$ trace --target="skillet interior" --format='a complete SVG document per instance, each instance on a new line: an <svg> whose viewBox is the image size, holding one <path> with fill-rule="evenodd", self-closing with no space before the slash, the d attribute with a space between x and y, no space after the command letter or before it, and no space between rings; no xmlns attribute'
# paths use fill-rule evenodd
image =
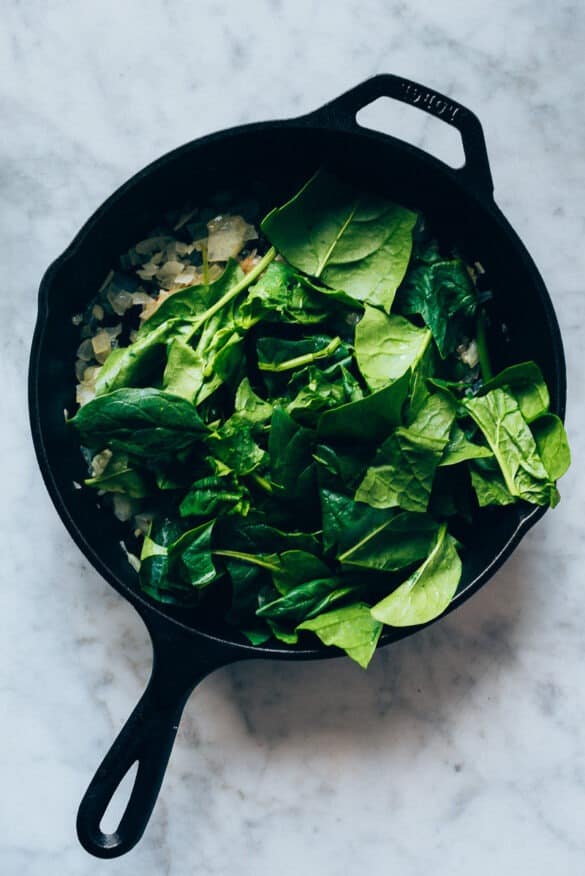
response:
<svg viewBox="0 0 585 876"><path fill-rule="evenodd" d="M496 318L489 344L496 369L527 359L536 359L551 390L551 410L564 415L564 363L557 323L546 290L526 250L489 198L481 199L465 188L453 171L431 157L395 139L366 132L323 129L295 121L251 126L221 133L182 147L142 171L105 203L85 226L63 257L49 271L41 289L39 320L31 370L31 411L36 442L43 473L60 513L78 544L101 573L145 614L150 612L118 542L127 536L127 527L99 510L93 490L74 490L73 483L87 476L74 434L65 424L62 410L75 411L73 366L80 333L70 320L95 294L118 255L156 225L161 212L185 203L204 204L215 191L230 190L236 197L257 196L259 180L266 209L285 200L322 162L357 183L384 193L402 203L423 210L439 237L456 242L467 258L480 260L489 274L495 298L491 311ZM453 608L488 579L524 533L545 511L514 506L483 512L466 546L463 577ZM196 631L236 643L243 641L237 632L216 619L157 605L156 611ZM389 642L415 631L390 629L381 641ZM278 651L298 653L297 649L283 646ZM275 651L273 644L255 651ZM326 654L318 647L310 656ZM500 329L507 326L507 341Z"/></svg>

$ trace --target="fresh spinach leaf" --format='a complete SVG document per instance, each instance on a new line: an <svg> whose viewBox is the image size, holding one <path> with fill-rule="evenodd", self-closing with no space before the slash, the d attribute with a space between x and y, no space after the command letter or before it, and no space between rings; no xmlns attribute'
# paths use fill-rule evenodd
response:
<svg viewBox="0 0 585 876"><path fill-rule="evenodd" d="M337 556L342 565L374 569L387 572L396 571L419 561L427 555L437 532L438 525L427 514L415 514L408 512L402 512L392 516L365 532L362 522L361 532L356 526L356 533L351 540L347 538L345 550Z"/></svg>
<svg viewBox="0 0 585 876"><path fill-rule="evenodd" d="M246 377L240 383L237 389L234 402L235 412L240 414L248 421L255 424L263 424L270 420L273 410L273 406L258 396L252 389L249 379Z"/></svg>
<svg viewBox="0 0 585 876"><path fill-rule="evenodd" d="M316 617L306 620L297 626L297 630L305 630L313 632L321 640L323 644L337 647L345 651L347 655L365 669L368 665L373 655L382 630L382 623L372 616L370 609L365 603L356 603L351 605L321 614Z"/></svg>
<svg viewBox="0 0 585 876"><path fill-rule="evenodd" d="M570 450L566 433L562 422L558 416L550 413L541 416L530 424L539 454L551 480L555 481L561 478L567 471L571 463Z"/></svg>
<svg viewBox="0 0 585 876"><path fill-rule="evenodd" d="M504 389L494 388L484 396L464 400L465 408L481 430L499 465L508 491L511 495L538 505L555 504L556 488L544 466L538 451L534 438L514 396Z"/></svg>
<svg viewBox="0 0 585 876"><path fill-rule="evenodd" d="M455 405L445 396L437 394L430 397L409 428L399 427L378 449L373 465L369 468L355 495L356 500L365 502L375 508L400 507L407 511L423 512L427 509L435 472L448 441L455 414Z"/></svg>
<svg viewBox="0 0 585 876"><path fill-rule="evenodd" d="M239 476L247 475L259 468L266 460L267 456L266 451L262 449L255 439L254 434L254 425L243 414L235 413L219 427L211 432L207 439L207 443L214 457L222 462Z"/></svg>
<svg viewBox="0 0 585 876"><path fill-rule="evenodd" d="M315 442L315 432L296 423L281 407L276 407L273 412L268 442L271 478L275 494L290 500L308 500L315 492L315 467L312 454Z"/></svg>
<svg viewBox="0 0 585 876"><path fill-rule="evenodd" d="M469 467L472 486L480 508L494 505L506 506L515 502L516 498L508 489L500 468L495 458L491 459L474 460Z"/></svg>
<svg viewBox="0 0 585 876"><path fill-rule="evenodd" d="M467 326L476 314L478 303L478 295L464 262L460 258L436 259L419 264L408 272L397 299L397 306L400 312L406 315L420 314L431 331L441 357L445 358L455 351L465 335Z"/></svg>
<svg viewBox="0 0 585 876"><path fill-rule="evenodd" d="M221 276L214 282L207 284L200 284L187 287L171 294L162 301L140 328L139 334L140 338L148 336L161 325L167 324L171 322L176 326L191 323L201 316L227 292L231 290L244 279L245 275L238 263L233 260L229 260Z"/></svg>
<svg viewBox="0 0 585 876"><path fill-rule="evenodd" d="M391 382L402 376L410 369L415 369L425 353L431 339L430 331L418 328L403 317L394 314L388 315L373 307L366 306L363 317L357 324L355 334L355 355L360 370L369 388L374 392L385 387Z"/></svg>
<svg viewBox="0 0 585 876"><path fill-rule="evenodd" d="M527 361L506 368L479 388L477 395L482 396L496 388L504 388L514 397L526 422L530 423L548 411L550 402L548 390L540 369L534 361Z"/></svg>
<svg viewBox="0 0 585 876"><path fill-rule="evenodd" d="M111 352L97 375L96 384L96 392L99 397L125 387L130 387L138 385L152 376L154 367L164 358L166 342L179 330L180 322L170 321L161 324L153 331L137 339L128 346L115 349Z"/></svg>
<svg viewBox="0 0 585 876"><path fill-rule="evenodd" d="M169 546L168 553L169 575L183 581L192 587L200 590L208 586L220 576L214 564L212 554L211 539L215 521L202 523L202 524L184 533Z"/></svg>
<svg viewBox="0 0 585 876"><path fill-rule="evenodd" d="M152 494L155 490L155 485L147 474L139 471L130 463L126 454L113 454L102 473L98 476L84 480L84 484L105 492L120 493L125 494L132 498L143 498Z"/></svg>
<svg viewBox="0 0 585 876"><path fill-rule="evenodd" d="M444 450L439 463L440 466L451 466L471 459L492 457L494 455L488 446L476 444L467 438L464 432L455 421L452 426L448 442Z"/></svg>
<svg viewBox="0 0 585 876"><path fill-rule="evenodd" d="M433 548L422 565L411 574L408 579L385 598L372 607L371 613L374 618L383 623L395 627L412 626L428 622L436 618L447 608L456 592L461 577L462 567L457 551L455 539L447 533L447 527L444 523L438 531Z"/></svg>
<svg viewBox="0 0 585 876"><path fill-rule="evenodd" d="M194 407L183 398L151 388L125 388L96 398L80 408L71 422L79 433L82 443L89 447L100 448L108 447L135 457L151 460L169 457L189 447L204 436L207 430Z"/></svg>
<svg viewBox="0 0 585 876"><path fill-rule="evenodd" d="M327 578L309 581L295 587L279 598L265 604L256 611L257 616L285 623L294 627L303 621L323 612L336 602L342 599L353 591L348 587L341 588L338 578Z"/></svg>
<svg viewBox="0 0 585 876"><path fill-rule="evenodd" d="M286 204L271 211L260 224L264 233L291 265L309 275L321 279L326 285L343 291L358 301L365 301L389 311L396 291L405 274L412 248L412 230L417 218L415 213L380 197L359 191L321 170Z"/></svg>
<svg viewBox="0 0 585 876"><path fill-rule="evenodd" d="M282 262L272 262L258 280L251 288L239 311L240 320L254 324L260 320L267 322L280 322L304 325L311 325L321 323L328 319L334 310L339 309L339 304L333 299L327 297L304 277L296 272L288 265Z"/></svg>
<svg viewBox="0 0 585 876"><path fill-rule="evenodd" d="M302 382L301 387L294 397L286 406L286 411L298 421L307 426L314 427L321 413L326 410L363 397L359 384L351 374L347 373L330 377L317 367L311 365L297 374L296 384Z"/></svg>
<svg viewBox="0 0 585 876"><path fill-rule="evenodd" d="M205 477L194 482L179 506L179 512L182 517L194 516L207 518L227 514L237 514L246 517L250 508L250 495L248 489L240 483L235 475Z"/></svg>
<svg viewBox="0 0 585 876"><path fill-rule="evenodd" d="M318 420L317 431L319 439L380 441L401 421L403 405L407 396L410 376L408 372L389 385L359 400L325 411Z"/></svg>

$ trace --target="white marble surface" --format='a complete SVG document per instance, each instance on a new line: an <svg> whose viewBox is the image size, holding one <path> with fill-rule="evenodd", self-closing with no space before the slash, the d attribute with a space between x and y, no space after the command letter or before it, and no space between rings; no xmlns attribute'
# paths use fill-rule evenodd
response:
<svg viewBox="0 0 585 876"><path fill-rule="evenodd" d="M583 874L585 866L585 607L583 334L585 330L584 249L585 13L579 0L484 2L252 0L246 3L182 0L55 2L3 0L0 36L2 292L0 298L2 398L2 556L0 873L10 876L121 874L232 874L401 874ZM150 655L145 630L130 608L89 567L58 521L36 469L27 424L25 378L39 276L97 205L123 180L157 155L193 137L244 121L299 114L379 71L399 72L442 90L478 111L485 127L498 201L534 255L554 298L565 339L569 373L568 423L574 454L573 472L562 484L563 502L530 535L490 585L451 617L421 635L377 656L366 675L348 661L299 665L252 663L220 671L202 684L187 708L163 791L147 834L132 855L106 864L87 856L77 844L74 831L76 806L94 769L136 700L148 674ZM420 125L419 140L430 147L430 127Z"/></svg>

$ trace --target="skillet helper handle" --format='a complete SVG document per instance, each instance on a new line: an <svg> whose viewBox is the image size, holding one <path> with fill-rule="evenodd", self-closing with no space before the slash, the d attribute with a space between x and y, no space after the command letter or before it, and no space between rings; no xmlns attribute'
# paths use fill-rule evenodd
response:
<svg viewBox="0 0 585 876"><path fill-rule="evenodd" d="M79 840L86 851L100 858L113 858L124 854L134 847L144 832L158 796L185 704L196 684L212 671L223 664L221 660L201 666L198 675L193 670L192 660L185 663L188 657L170 652L161 654L156 647L152 675L139 702L99 767L80 804L77 820L77 831ZM117 789L129 770L137 761L138 767L134 784L123 815L116 831L109 834L103 833L100 823Z"/></svg>
<svg viewBox="0 0 585 876"><path fill-rule="evenodd" d="M466 164L453 172L481 196L492 198L493 184L482 127L476 115L470 110L448 97L425 86L404 78L389 74L380 74L362 83L328 103L308 117L315 121L321 118L336 127L348 130L360 129L355 117L360 110L380 97L389 97L419 108L456 128L460 132Z"/></svg>

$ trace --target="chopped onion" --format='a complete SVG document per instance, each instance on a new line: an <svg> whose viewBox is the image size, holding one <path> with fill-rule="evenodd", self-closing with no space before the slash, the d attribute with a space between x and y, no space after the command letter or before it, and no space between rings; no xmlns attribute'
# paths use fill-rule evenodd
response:
<svg viewBox="0 0 585 876"><path fill-rule="evenodd" d="M147 534L149 530L150 526L152 522L152 515L142 513L136 515L134 521L136 530L143 534Z"/></svg>
<svg viewBox="0 0 585 876"><path fill-rule="evenodd" d="M88 367L88 362L81 359L77 359L75 363L75 375L78 382L82 382L84 377L85 372Z"/></svg>
<svg viewBox="0 0 585 876"><path fill-rule="evenodd" d="M95 304L92 309L92 315L99 321L103 320L104 314L104 310L102 306L98 304Z"/></svg>
<svg viewBox="0 0 585 876"><path fill-rule="evenodd" d="M108 332L104 329L101 329L91 340L91 341L95 357L98 362L103 363L110 353L112 348L111 343L111 338Z"/></svg>
<svg viewBox="0 0 585 876"><path fill-rule="evenodd" d="M132 293L132 301L133 305L138 305L143 306L151 301L152 297L142 290L138 290Z"/></svg>
<svg viewBox="0 0 585 876"><path fill-rule="evenodd" d="M257 239L258 235L255 228L244 220L243 217L226 215L216 217L206 224L209 232L208 243L208 255L209 261L226 261L231 257L235 257L242 249L246 241Z"/></svg>
<svg viewBox="0 0 585 876"><path fill-rule="evenodd" d="M475 368L479 362L479 354L477 344L475 338L466 345L460 345L457 350L460 360L470 368Z"/></svg>
<svg viewBox="0 0 585 876"><path fill-rule="evenodd" d="M153 278L157 271L159 267L155 261L151 260L145 264L142 268L136 271L137 275L144 280L149 280Z"/></svg>
<svg viewBox="0 0 585 876"><path fill-rule="evenodd" d="M191 285L201 281L201 277L194 266L187 266L182 271L182 272L175 277L175 283L179 285Z"/></svg>
<svg viewBox="0 0 585 876"><path fill-rule="evenodd" d="M77 326L81 325L81 324L83 320L83 314L79 313L72 316L71 321L73 325Z"/></svg>
<svg viewBox="0 0 585 876"><path fill-rule="evenodd" d="M76 402L81 407L95 398L96 394L95 385L82 383L77 385L76 390Z"/></svg>
<svg viewBox="0 0 585 876"><path fill-rule="evenodd" d="M126 556L128 562L137 573L140 571L141 566L141 562L139 558L135 555L129 552L123 540L120 541L120 545Z"/></svg>
<svg viewBox="0 0 585 876"><path fill-rule="evenodd" d="M86 362L91 361L94 357L94 351L91 339L86 337L79 346L77 350L77 357L82 360Z"/></svg>
<svg viewBox="0 0 585 876"><path fill-rule="evenodd" d="M133 249L137 253L145 255L149 255L165 246L174 239L166 235L160 235L147 238L137 243Z"/></svg>
<svg viewBox="0 0 585 876"><path fill-rule="evenodd" d="M89 384L95 384L96 380L98 374L101 369L101 366L89 366L86 370L84 376L83 382Z"/></svg>
<svg viewBox="0 0 585 876"><path fill-rule="evenodd" d="M107 467L112 457L112 451L108 449L104 449L93 457L90 464L91 475L95 478L101 476Z"/></svg>
<svg viewBox="0 0 585 876"><path fill-rule="evenodd" d="M133 306L133 299L131 293L123 289L118 291L110 290L107 294L107 298L114 312L119 316L123 316L129 308Z"/></svg>
<svg viewBox="0 0 585 876"><path fill-rule="evenodd" d="M133 504L130 498L124 494L120 493L113 493L113 507L114 515L122 522L128 521L133 515Z"/></svg>

